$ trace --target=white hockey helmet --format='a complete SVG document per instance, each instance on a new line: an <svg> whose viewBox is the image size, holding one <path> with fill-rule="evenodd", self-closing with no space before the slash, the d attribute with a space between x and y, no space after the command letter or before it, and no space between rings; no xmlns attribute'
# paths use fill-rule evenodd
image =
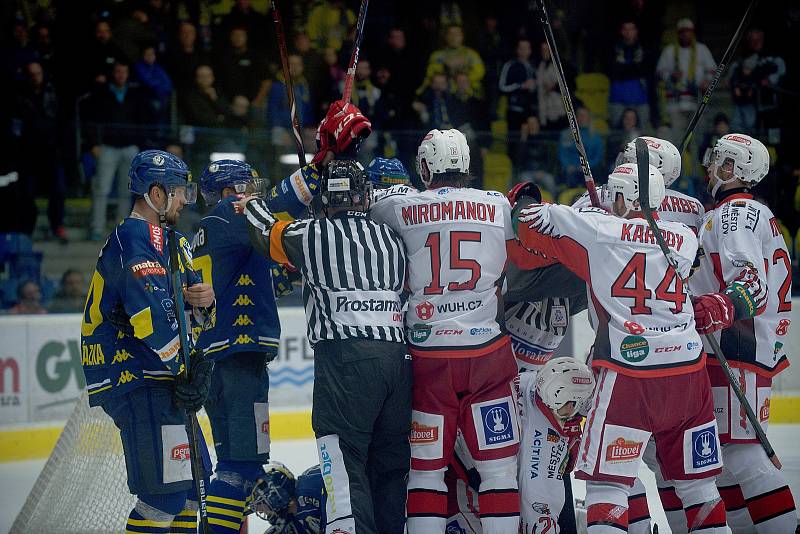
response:
<svg viewBox="0 0 800 534"><path fill-rule="evenodd" d="M665 187L668 187L677 180L681 172L681 157L680 153L675 145L669 141L655 137L641 136L640 138L644 140L648 147L650 164L654 166L660 171L663 176ZM618 156L614 167L616 167L624 163L636 163L636 154L635 139L627 144L625 148Z"/></svg>
<svg viewBox="0 0 800 534"><path fill-rule="evenodd" d="M535 386L537 394L544 404L555 411L571 401L575 403L574 410L569 414L562 416L568 418L574 416L592 396L595 386L595 381L592 373L585 363L571 357L557 357L549 360L538 373Z"/></svg>
<svg viewBox="0 0 800 534"><path fill-rule="evenodd" d="M428 132L423 139L418 149L416 162L418 174L426 187L433 181L435 175L450 172L468 174L470 165L470 151L465 137L458 129L441 130L435 129Z"/></svg>
<svg viewBox="0 0 800 534"><path fill-rule="evenodd" d="M730 183L737 179L741 180L750 186L756 185L766 176L769 170L770 159L768 150L762 142L745 134L734 133L726 135L719 139L713 148L705 153L703 164L708 168L712 196L715 195L721 185ZM719 175L719 170L729 161L732 165L732 175L726 179Z"/></svg>
<svg viewBox="0 0 800 534"><path fill-rule="evenodd" d="M639 190L638 167L636 163L624 163L614 169L608 179L608 188L612 205L616 201L617 193L622 194L627 210L622 216L631 211L639 211L638 205L633 204L639 200ZM650 208L655 209L659 208L665 196L665 188L663 176L656 166L649 164L649 180Z"/></svg>

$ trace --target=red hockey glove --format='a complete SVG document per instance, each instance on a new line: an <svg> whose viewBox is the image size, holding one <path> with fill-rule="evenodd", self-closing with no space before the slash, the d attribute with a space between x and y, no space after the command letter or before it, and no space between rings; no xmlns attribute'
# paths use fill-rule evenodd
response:
<svg viewBox="0 0 800 534"><path fill-rule="evenodd" d="M362 114L357 106L339 101L335 101L329 108L327 115L320 123L316 136L318 151L311 163L320 163L328 151L338 154L356 151L361 141L370 135L372 129L370 121Z"/></svg>
<svg viewBox="0 0 800 534"><path fill-rule="evenodd" d="M697 332L701 334L710 334L716 331L730 327L734 320L734 315L735 311L734 306L730 298L724 294L720 293L711 293L695 297L692 301Z"/></svg>
<svg viewBox="0 0 800 534"><path fill-rule="evenodd" d="M509 202L513 208L519 198L524 197L530 197L537 203L542 203L542 195L540 189L535 183L529 181L519 183L513 186L506 195Z"/></svg>

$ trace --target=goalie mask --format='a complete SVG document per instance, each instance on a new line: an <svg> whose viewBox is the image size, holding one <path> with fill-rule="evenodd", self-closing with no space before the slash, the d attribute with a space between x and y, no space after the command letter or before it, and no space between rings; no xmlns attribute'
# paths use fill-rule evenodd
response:
<svg viewBox="0 0 800 534"><path fill-rule="evenodd" d="M538 373L536 381L536 393L546 406L556 412L569 402L575 402L574 407L570 413L557 415L562 418L571 418L580 411L585 410L585 406L592 397L594 391L595 383L592 372L583 362L571 357L558 357L549 360Z"/></svg>
<svg viewBox="0 0 800 534"><path fill-rule="evenodd" d="M680 175L681 169L681 157L680 153L675 145L666 140L658 138L645 136L641 136L647 145L649 154L649 163L654 166L662 173L665 187L668 187L677 180ZM624 163L636 163L636 154L635 139L626 145L624 150L617 157L615 168Z"/></svg>
<svg viewBox="0 0 800 534"><path fill-rule="evenodd" d="M289 510L290 504L295 497L296 487L296 479L290 470L280 462L273 461L264 466L265 473L257 482L252 491L252 508L259 517L273 523L279 518L285 516Z"/></svg>
<svg viewBox="0 0 800 534"><path fill-rule="evenodd" d="M640 211L638 202L639 198L639 189L638 168L635 163L625 163L615 168L608 179L608 188L612 207L616 202L617 194L622 194L627 212L618 215L625 217L631 211ZM649 165L649 177L650 207L657 210L665 196L665 189L664 180L660 171L654 165Z"/></svg>
<svg viewBox="0 0 800 534"><path fill-rule="evenodd" d="M321 186L320 201L323 208L349 208L361 210L366 209L372 187L362 166L357 160L333 160L328 165Z"/></svg>
<svg viewBox="0 0 800 534"><path fill-rule="evenodd" d="M704 157L703 164L708 170L710 192L714 197L722 185L733 183L737 179L751 187L759 183L768 174L770 161L769 152L762 142L745 134L727 134L718 141L712 149L706 151Z"/></svg>
<svg viewBox="0 0 800 534"><path fill-rule="evenodd" d="M418 148L416 163L419 176L425 186L429 187L437 174L453 173L468 174L470 165L470 151L464 134L456 129L442 130L434 129L427 133Z"/></svg>

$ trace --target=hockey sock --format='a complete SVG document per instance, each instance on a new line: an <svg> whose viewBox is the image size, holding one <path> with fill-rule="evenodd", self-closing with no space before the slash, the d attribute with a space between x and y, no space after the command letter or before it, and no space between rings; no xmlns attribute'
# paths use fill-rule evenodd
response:
<svg viewBox="0 0 800 534"><path fill-rule="evenodd" d="M797 522L794 499L789 486L786 485L777 489L751 497L746 499L747 508L758 533L794 533L797 526Z"/></svg>
<svg viewBox="0 0 800 534"><path fill-rule="evenodd" d="M140 501L138 501L130 513L126 525L126 534L157 534L161 533L166 534L169 532L169 526L173 516L169 514L156 509Z"/></svg>
<svg viewBox="0 0 800 534"><path fill-rule="evenodd" d="M242 489L233 486L217 478L210 483L207 499L207 507L208 523L216 534L235 534L239 532L243 516L246 497Z"/></svg>
<svg viewBox="0 0 800 534"><path fill-rule="evenodd" d="M197 525L198 513L196 509L188 509L188 508L177 514L169 526L169 534L197 534Z"/></svg>
<svg viewBox="0 0 800 534"><path fill-rule="evenodd" d="M607 482L587 481L587 494L586 498L587 512L587 530L589 534L620 534L628 531L628 493L631 489L621 484Z"/></svg>
<svg viewBox="0 0 800 534"><path fill-rule="evenodd" d="M659 495L668 523L673 534L686 534L688 530L686 523L686 517L683 509L683 505L673 486L658 487Z"/></svg>
<svg viewBox="0 0 800 534"><path fill-rule="evenodd" d="M647 502L646 493L642 492L628 497L628 534L650 534L651 530L651 518ZM633 491L639 489L635 483ZM644 490L643 485L640 489Z"/></svg>
<svg viewBox="0 0 800 534"><path fill-rule="evenodd" d="M484 534L502 534L519 530L519 524L520 502L516 469L516 456L491 460L475 461L476 467L480 475L481 481L479 488L478 499L482 529Z"/></svg>
<svg viewBox="0 0 800 534"><path fill-rule="evenodd" d="M689 532L707 534L720 534L727 532L725 518L725 510L723 502L716 487L714 477L704 479L674 480L675 490L683 505Z"/></svg>
<svg viewBox="0 0 800 534"><path fill-rule="evenodd" d="M755 532L755 527L751 519L741 488L737 483L729 486L719 486L718 489L726 509L726 520L733 534L746 534ZM720 478L717 482L721 482Z"/></svg>
<svg viewBox="0 0 800 534"><path fill-rule="evenodd" d="M447 518L447 489L444 479L445 468L437 470L427 471L411 469L409 474L407 506L407 524L409 534L424 534L432 532L444 532Z"/></svg>

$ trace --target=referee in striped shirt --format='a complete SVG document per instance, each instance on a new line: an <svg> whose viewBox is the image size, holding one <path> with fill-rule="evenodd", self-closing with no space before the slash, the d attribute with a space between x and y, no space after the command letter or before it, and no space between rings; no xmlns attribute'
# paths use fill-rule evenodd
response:
<svg viewBox="0 0 800 534"><path fill-rule="evenodd" d="M330 161L324 176L319 199L321 207L315 220L277 221L260 198L245 201L245 209L255 246L265 249L274 261L296 267L301 271L309 340L314 348L315 364L312 420L326 492L327 531L403 534L405 522L406 479L410 463L411 389L412 384L411 363L405 344L401 298L406 276L406 254L402 240L389 226L372 221L366 213L371 191L364 168L354 160Z"/></svg>

